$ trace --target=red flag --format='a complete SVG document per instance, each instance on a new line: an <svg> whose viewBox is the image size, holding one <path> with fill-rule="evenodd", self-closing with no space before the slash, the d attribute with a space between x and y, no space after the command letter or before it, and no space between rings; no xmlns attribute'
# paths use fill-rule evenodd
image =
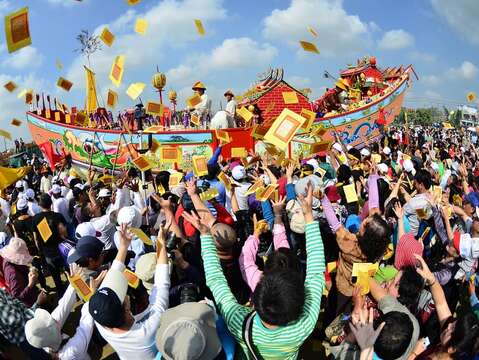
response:
<svg viewBox="0 0 479 360"><path fill-rule="evenodd" d="M62 156L58 155L54 150L52 144L48 141L39 145L39 147L49 164L51 169L54 170L56 164L60 162L62 160Z"/></svg>

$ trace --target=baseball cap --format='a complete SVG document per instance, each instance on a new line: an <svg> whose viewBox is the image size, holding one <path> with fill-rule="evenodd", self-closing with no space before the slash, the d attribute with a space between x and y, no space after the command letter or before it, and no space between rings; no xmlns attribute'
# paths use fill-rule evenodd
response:
<svg viewBox="0 0 479 360"><path fill-rule="evenodd" d="M127 206L129 207L124 207L119 210L117 218L117 222L119 225L123 224L127 224L131 226L132 227L136 228L140 227L142 222L142 218L140 213L135 206Z"/></svg>
<svg viewBox="0 0 479 360"><path fill-rule="evenodd" d="M32 319L28 320L25 325L25 335L27 340L30 345L36 348L50 348L56 351L60 346L62 341L62 337L56 322L49 312L43 309L37 308Z"/></svg>
<svg viewBox="0 0 479 360"><path fill-rule="evenodd" d="M97 197L100 198L111 197L111 192L110 190L106 188L101 188L99 192Z"/></svg>
<svg viewBox="0 0 479 360"><path fill-rule="evenodd" d="M390 148L386 146L386 147L383 148L383 152L385 155L389 155L391 154L391 150Z"/></svg>
<svg viewBox="0 0 479 360"><path fill-rule="evenodd" d="M61 193L61 189L60 185L56 184L54 184L51 189L52 194L59 194Z"/></svg>
<svg viewBox="0 0 479 360"><path fill-rule="evenodd" d="M35 198L35 194L34 190L29 188L29 189L26 190L25 195L27 199L31 200Z"/></svg>
<svg viewBox="0 0 479 360"><path fill-rule="evenodd" d="M96 231L92 223L88 222L83 222L76 227L75 233L75 237L78 241L79 240L83 237L89 236L96 237L100 236L100 233Z"/></svg>
<svg viewBox="0 0 479 360"><path fill-rule="evenodd" d="M361 149L360 154L365 157L366 157L370 155L370 151L366 148L362 148L364 149Z"/></svg>
<svg viewBox="0 0 479 360"><path fill-rule="evenodd" d="M232 170L232 175L233 179L237 180L241 180L246 177L246 171L244 167L245 166L237 165Z"/></svg>
<svg viewBox="0 0 479 360"><path fill-rule="evenodd" d="M74 252L68 257L67 262L70 264L78 261L82 259L91 258L97 258L101 253L104 247L104 245L100 240L93 236L84 236L79 239Z"/></svg>
<svg viewBox="0 0 479 360"><path fill-rule="evenodd" d="M16 182L15 186L16 188L20 188L24 186L22 181L20 180Z"/></svg>
<svg viewBox="0 0 479 360"><path fill-rule="evenodd" d="M103 326L112 328L121 326L123 322L123 318L121 315L123 312L123 303L126 296L128 285L127 279L121 271L114 269L110 269L104 279L101 286L89 300L89 312L93 319L99 324Z"/></svg>
<svg viewBox="0 0 479 360"><path fill-rule="evenodd" d="M23 197L21 197L17 202L16 206L17 210L23 210L27 208L28 206L28 201Z"/></svg>

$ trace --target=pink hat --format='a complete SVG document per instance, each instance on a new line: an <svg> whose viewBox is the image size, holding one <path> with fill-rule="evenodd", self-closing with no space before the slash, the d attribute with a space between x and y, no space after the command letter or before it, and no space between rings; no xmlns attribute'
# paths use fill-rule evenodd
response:
<svg viewBox="0 0 479 360"><path fill-rule="evenodd" d="M9 244L0 250L0 256L9 262L18 265L26 265L30 264L33 258L29 253L27 246L24 240L14 237L10 239Z"/></svg>
<svg viewBox="0 0 479 360"><path fill-rule="evenodd" d="M416 259L413 254L416 254L422 256L423 250L423 245L418 241L415 238L411 233L405 233L399 240L396 249L395 260L394 265L396 269L400 269L405 266L414 266L416 263Z"/></svg>

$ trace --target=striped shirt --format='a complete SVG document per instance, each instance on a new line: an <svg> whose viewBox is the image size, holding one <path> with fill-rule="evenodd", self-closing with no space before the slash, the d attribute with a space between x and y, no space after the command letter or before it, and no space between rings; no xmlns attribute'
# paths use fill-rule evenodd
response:
<svg viewBox="0 0 479 360"><path fill-rule="evenodd" d="M325 282L324 277L325 265L322 241L318 222L314 221L305 225L307 260L307 270L305 282L305 303L300 317L293 323L272 329L265 328L258 315L255 315L252 332L254 344L263 358L268 359L296 359L299 348L315 327L320 309L321 298ZM229 330L240 346L238 355L240 359L250 359L249 352L242 338L242 326L245 318L253 309L238 304L228 286L217 255L213 237L209 235L201 236L202 252L207 284L212 292L221 314L225 321Z"/></svg>

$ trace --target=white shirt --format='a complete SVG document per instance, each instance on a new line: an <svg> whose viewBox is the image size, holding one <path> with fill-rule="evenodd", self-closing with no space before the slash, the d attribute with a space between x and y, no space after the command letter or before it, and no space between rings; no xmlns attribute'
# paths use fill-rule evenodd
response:
<svg viewBox="0 0 479 360"><path fill-rule="evenodd" d="M149 299L150 305L148 309L142 313L134 317L135 321L129 331L120 334L114 333L97 323L95 323L99 332L102 336L112 347L117 353L121 360L139 359L144 360L155 360L158 350L156 349L155 338L156 333L160 325L161 314L168 309L169 301L169 288L170 284L169 271L169 266L166 264L157 264L154 279L154 285ZM123 272L125 268L125 265L115 260L111 267Z"/></svg>
<svg viewBox="0 0 479 360"><path fill-rule="evenodd" d="M64 217L67 222L67 223L71 223L71 218L69 212L69 204L68 200L63 197L56 198L52 196L53 207L53 211L59 213Z"/></svg>
<svg viewBox="0 0 479 360"><path fill-rule="evenodd" d="M237 104L235 100L233 99L226 104L226 109L225 109L229 116L230 116L234 117L236 112L236 108Z"/></svg>
<svg viewBox="0 0 479 360"><path fill-rule="evenodd" d="M48 177L43 176L41 177L40 184L40 192L43 193L47 193L51 190L52 184L52 176L50 175L46 176Z"/></svg>
<svg viewBox="0 0 479 360"><path fill-rule="evenodd" d="M83 305L81 312L81 319L75 335L65 344L59 349L58 354L59 358L63 360L89 360L90 358L87 352L90 340L92 335L94 323L93 319L89 313L88 308L88 303ZM58 305L51 314L52 318L55 319L61 329L71 312L77 300L76 291L70 284L62 297L59 301Z"/></svg>
<svg viewBox="0 0 479 360"><path fill-rule="evenodd" d="M32 201L28 201L28 214L31 216L33 216L41 212L42 211L40 207L36 202Z"/></svg>
<svg viewBox="0 0 479 360"><path fill-rule="evenodd" d="M247 210L249 209L248 202L248 195L245 194L248 189L251 185L250 183L241 183L241 185L235 189L235 193L237 200L239 210Z"/></svg>

